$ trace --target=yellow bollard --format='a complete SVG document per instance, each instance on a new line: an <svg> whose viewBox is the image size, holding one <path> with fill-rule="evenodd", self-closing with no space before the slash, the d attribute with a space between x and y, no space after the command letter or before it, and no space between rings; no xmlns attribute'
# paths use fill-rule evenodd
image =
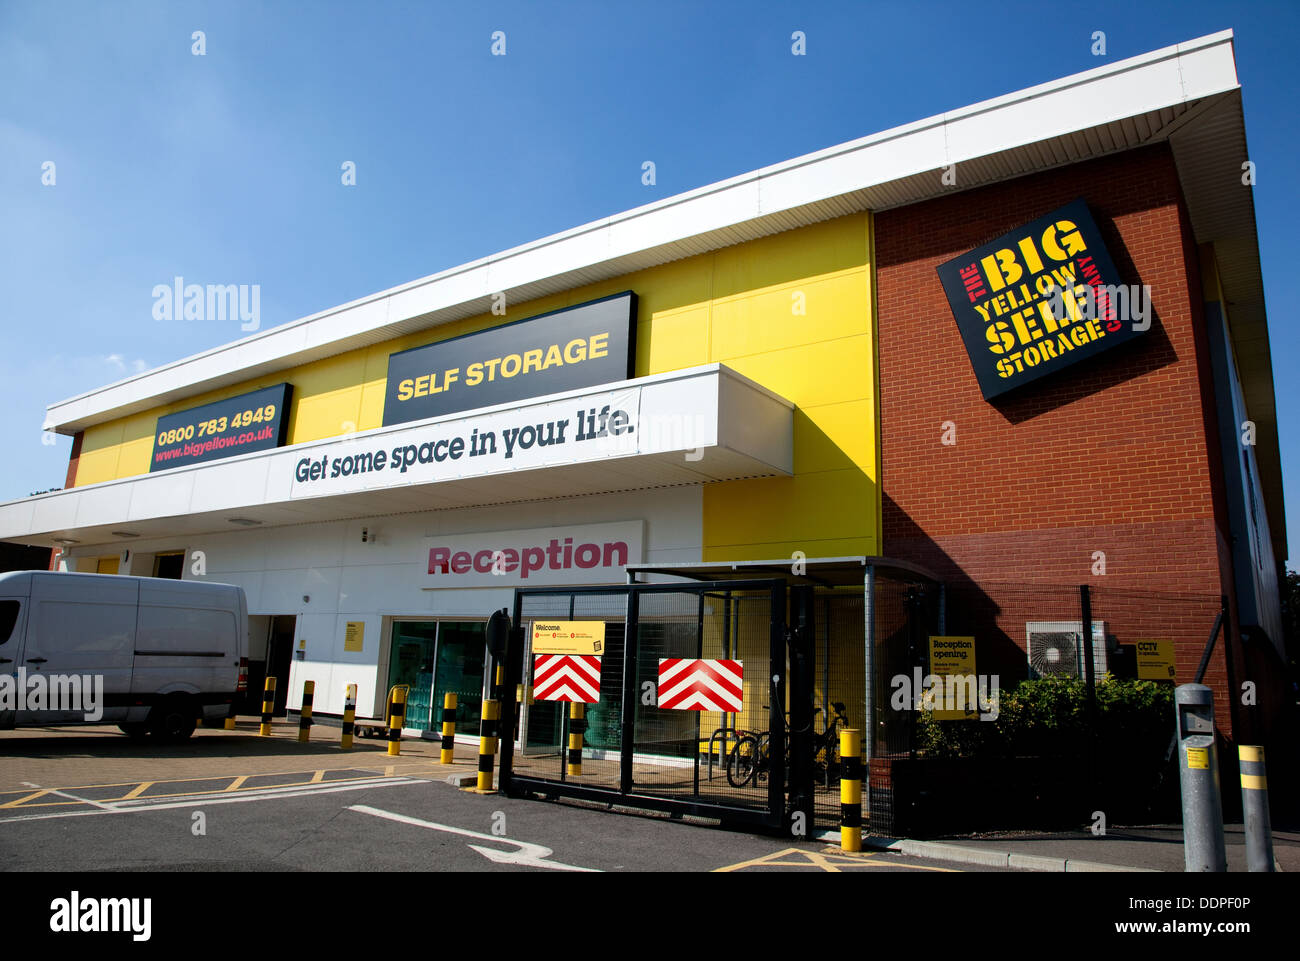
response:
<svg viewBox="0 0 1300 961"><path fill-rule="evenodd" d="M397 685L390 692L390 696L388 724L388 755L393 756L400 755L400 745L401 733L404 722L406 693L407 689L405 685Z"/></svg>
<svg viewBox="0 0 1300 961"><path fill-rule="evenodd" d="M585 704L578 702L570 702L569 707L570 721L568 745L568 752L567 775L572 776L580 776L582 772L582 760L583 738L585 727Z"/></svg>
<svg viewBox="0 0 1300 961"><path fill-rule="evenodd" d="M479 751L477 791L481 793L493 793L494 762L498 739L498 723L500 715L500 705L498 701L489 699L483 702Z"/></svg>
<svg viewBox="0 0 1300 961"><path fill-rule="evenodd" d="M862 782L863 766L861 756L861 732L854 729L845 729L840 732L841 796L841 848L847 852L859 852L862 846Z"/></svg>
<svg viewBox="0 0 1300 961"><path fill-rule="evenodd" d="M228 715L224 720L223 726L225 730L236 730L236 724L235 707L232 702Z"/></svg>
<svg viewBox="0 0 1300 961"><path fill-rule="evenodd" d="M357 684L350 684L346 687L341 739L340 746L341 750L351 750L355 729L355 709L357 689Z"/></svg>
<svg viewBox="0 0 1300 961"><path fill-rule="evenodd" d="M312 725L312 712L314 696L314 681L310 680L304 682L304 689L300 715L298 738L299 743L307 743L310 739L310 729Z"/></svg>
<svg viewBox="0 0 1300 961"><path fill-rule="evenodd" d="M265 679L261 720L259 731L260 736L271 736L272 718L274 711L274 705L276 685L276 679L273 675Z"/></svg>
<svg viewBox="0 0 1300 961"><path fill-rule="evenodd" d="M452 764L454 759L454 742L457 702L457 694L453 692L445 693L442 718L440 764Z"/></svg>

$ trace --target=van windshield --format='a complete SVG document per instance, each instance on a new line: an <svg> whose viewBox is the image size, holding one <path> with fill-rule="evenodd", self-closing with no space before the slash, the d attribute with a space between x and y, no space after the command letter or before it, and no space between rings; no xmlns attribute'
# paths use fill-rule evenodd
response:
<svg viewBox="0 0 1300 961"><path fill-rule="evenodd" d="M20 601L11 599L0 599L0 646L4 645L11 639L20 609Z"/></svg>

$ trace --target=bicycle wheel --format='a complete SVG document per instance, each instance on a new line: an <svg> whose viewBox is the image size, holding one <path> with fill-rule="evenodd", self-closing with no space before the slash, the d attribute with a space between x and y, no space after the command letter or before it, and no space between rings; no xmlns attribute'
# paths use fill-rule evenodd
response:
<svg viewBox="0 0 1300 961"><path fill-rule="evenodd" d="M733 787L744 787L753 779L758 761L758 742L753 736L745 735L738 740L729 755L726 770L728 783Z"/></svg>

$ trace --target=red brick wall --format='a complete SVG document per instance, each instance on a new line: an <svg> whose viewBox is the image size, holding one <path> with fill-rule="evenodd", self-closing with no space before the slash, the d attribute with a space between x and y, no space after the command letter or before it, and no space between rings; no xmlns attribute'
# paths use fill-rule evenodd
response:
<svg viewBox="0 0 1300 961"><path fill-rule="evenodd" d="M875 217L879 335L884 553L924 564L945 580L985 594L985 608L998 616L1001 646L1024 645L1024 586L1092 584L1099 588L1200 594L1162 635L1179 638L1179 682L1189 682L1213 617L1204 623L1206 604L1228 589L1226 549L1220 539L1223 497L1197 259L1170 152L1158 145L881 213ZM1124 283L1151 285L1155 318L1149 334L993 401L984 401L935 269L938 265L1081 196L1088 202ZM1206 679L1224 699L1222 723L1226 726L1226 665L1219 656ZM957 445L941 444L941 424L956 424ZM1105 552L1106 576L1092 575L1093 551ZM1108 629L1130 644L1124 624L1111 619ZM1017 594L1015 604L998 602L1009 590ZM1154 627L1132 623L1130 633Z"/></svg>

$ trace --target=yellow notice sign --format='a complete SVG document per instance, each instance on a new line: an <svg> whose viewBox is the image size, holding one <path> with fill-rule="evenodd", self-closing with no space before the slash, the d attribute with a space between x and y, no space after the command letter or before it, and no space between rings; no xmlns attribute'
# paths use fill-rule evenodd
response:
<svg viewBox="0 0 1300 961"><path fill-rule="evenodd" d="M1174 642L1170 639L1136 640L1138 679L1173 681L1176 675L1174 651Z"/></svg>
<svg viewBox="0 0 1300 961"><path fill-rule="evenodd" d="M533 622L532 649L534 654L557 654L604 655L605 623L598 621L561 622L557 621Z"/></svg>
<svg viewBox="0 0 1300 961"><path fill-rule="evenodd" d="M978 714L975 648L975 637L947 636L930 636L929 641L930 673L939 680L924 696L924 704L933 706L933 717L938 720L966 719Z"/></svg>
<svg viewBox="0 0 1300 961"><path fill-rule="evenodd" d="M1191 769L1209 770L1209 749L1202 747L1187 747L1187 767Z"/></svg>
<svg viewBox="0 0 1300 961"><path fill-rule="evenodd" d="M346 622L344 649L347 652L361 652L363 649L364 633L365 622Z"/></svg>

